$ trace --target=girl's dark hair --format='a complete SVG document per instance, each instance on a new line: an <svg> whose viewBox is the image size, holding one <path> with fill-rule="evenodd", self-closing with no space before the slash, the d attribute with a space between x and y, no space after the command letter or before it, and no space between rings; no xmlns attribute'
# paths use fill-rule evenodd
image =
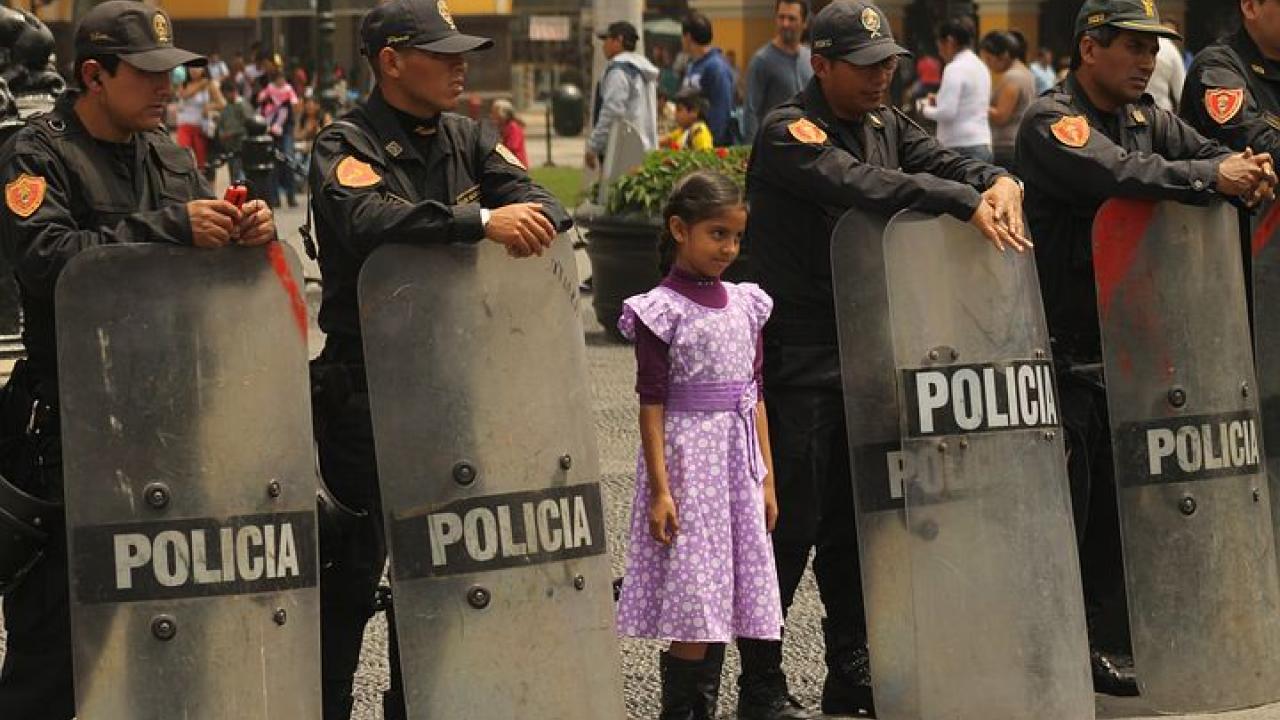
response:
<svg viewBox="0 0 1280 720"><path fill-rule="evenodd" d="M956 41L961 48L967 48L972 46L975 29L973 20L966 16L958 16L948 20L941 25L937 33L937 39L943 39L950 38Z"/></svg>
<svg viewBox="0 0 1280 720"><path fill-rule="evenodd" d="M717 216L727 208L745 204L744 192L733 180L721 173L709 170L697 170L686 175L676 182L662 212L662 227L658 244L660 269L665 276L675 262L677 246L676 240L670 229L670 218L679 217L687 227Z"/></svg>
<svg viewBox="0 0 1280 720"><path fill-rule="evenodd" d="M709 110L707 101L697 89L687 88L677 93L674 99L675 104L688 110L693 110L697 112L699 119L705 119Z"/></svg>
<svg viewBox="0 0 1280 720"><path fill-rule="evenodd" d="M1004 31L992 31L983 36L980 42L980 50L984 51L996 57L1008 56L1012 58L1016 57L1015 52L1015 39L1008 33Z"/></svg>

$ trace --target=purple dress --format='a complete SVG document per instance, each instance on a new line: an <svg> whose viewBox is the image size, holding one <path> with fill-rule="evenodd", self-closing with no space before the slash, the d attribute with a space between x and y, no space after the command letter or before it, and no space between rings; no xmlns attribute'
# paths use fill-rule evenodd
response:
<svg viewBox="0 0 1280 720"><path fill-rule="evenodd" d="M626 301L618 326L625 337L634 340L638 321L669 347L670 374L665 406L665 454L669 481L680 529L672 546L666 547L651 538L648 528L649 489L643 449L639 453L626 574L618 612L618 630L621 635L677 641L727 643L738 637L779 640L783 621L772 546L765 525L762 484L766 471L754 426L757 395L754 368L758 336L772 308L772 300L755 284L725 284L729 303L723 308L704 307L670 288L662 286Z"/></svg>

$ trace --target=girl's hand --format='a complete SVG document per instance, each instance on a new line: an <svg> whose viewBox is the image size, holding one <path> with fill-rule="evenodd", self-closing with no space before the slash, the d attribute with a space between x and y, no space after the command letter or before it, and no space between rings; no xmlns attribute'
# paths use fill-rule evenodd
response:
<svg viewBox="0 0 1280 720"><path fill-rule="evenodd" d="M651 498L649 509L649 530L653 538L664 545L671 545L679 528L674 500L668 492Z"/></svg>
<svg viewBox="0 0 1280 720"><path fill-rule="evenodd" d="M778 507L775 490L771 478L767 478L763 488L765 518L767 531L771 533L775 530L778 516Z"/></svg>

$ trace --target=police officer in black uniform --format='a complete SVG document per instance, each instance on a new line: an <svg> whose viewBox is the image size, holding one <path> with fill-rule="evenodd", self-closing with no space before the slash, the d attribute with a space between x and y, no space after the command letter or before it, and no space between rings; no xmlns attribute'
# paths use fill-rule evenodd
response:
<svg viewBox="0 0 1280 720"><path fill-rule="evenodd" d="M1058 371L1063 419L1067 434L1075 523L1081 544L1080 551L1087 614L1090 626L1095 687L1102 693L1137 695L1137 686L1122 657L1128 646L1128 631L1123 602L1123 569L1105 389L1101 373L1101 346L1091 248L1092 223L1098 209L1110 197L1129 197L1204 204L1219 196L1240 197L1251 203L1270 193L1274 182L1269 156L1237 154L1204 137L1171 113L1157 108L1144 89L1155 67L1159 36L1178 37L1161 23L1153 3L1142 0L1087 0L1079 12L1075 26L1076 48L1069 77L1033 103L1024 116L1017 140L1017 163L1026 186L1025 210L1036 248L1042 293ZM1105 644L1115 655L1098 652Z"/></svg>
<svg viewBox="0 0 1280 720"><path fill-rule="evenodd" d="M275 238L274 222L266 204L255 200L242 208L214 198L188 151L176 145L162 126L166 103L171 99L170 71L179 65L204 63L203 57L174 47L169 19L161 10L133 0L114 0L98 5L85 15L75 33L74 89L61 96L52 112L36 116L0 150L0 182L4 183L6 209L0 213L0 239L6 259L15 267L25 322L22 335L28 358L20 361L2 395L0 410L0 474L12 484L0 497L15 496L14 488L39 499L62 502L53 291L61 270L80 251L101 245L131 243L167 243L216 249L232 243L261 244ZM42 558L3 596L7 644L0 684L0 716L8 720L67 720L75 714L71 655L65 531L56 512L42 517L39 529L49 534ZM9 511L0 498L0 516Z"/></svg>
<svg viewBox="0 0 1280 720"><path fill-rule="evenodd" d="M1182 101L1181 116L1200 132L1236 150L1252 149L1274 155L1280 151L1280 0L1238 0L1243 21L1240 29L1204 49L1189 68Z"/></svg>
<svg viewBox="0 0 1280 720"><path fill-rule="evenodd" d="M322 476L338 502L352 511L322 517L322 637L325 720L345 720L350 716L352 680L386 555L357 303L357 278L364 261L381 243L502 243L514 257L541 253L572 221L554 197L531 181L515 155L499 142L493 131L450 111L463 91L467 52L489 49L493 41L459 33L444 0L392 0L369 11L361 26L362 42L378 84L364 103L324 130L315 142L310 178L324 288L318 324L327 335L325 349L313 364L313 391ZM383 701L386 718L405 717L394 628L391 633L392 688Z"/></svg>
<svg viewBox="0 0 1280 720"><path fill-rule="evenodd" d="M860 0L835 0L815 16L812 29L814 79L802 92L767 115L753 149L746 182L752 211L746 231L758 280L777 303L764 333L764 374L780 514L773 540L784 608L789 607L812 549L816 547L814 570L827 615L824 624L828 672L821 708L830 715L872 712L864 614L830 264L830 237L840 215L854 206L889 215L907 209L954 216L973 223L997 246L1024 249L1020 185L1001 168L948 151L910 120L884 103L900 57L909 54L892 39L888 19L876 6ZM745 720L815 717L789 696L781 665L781 642L739 640L743 667L738 713Z"/></svg>

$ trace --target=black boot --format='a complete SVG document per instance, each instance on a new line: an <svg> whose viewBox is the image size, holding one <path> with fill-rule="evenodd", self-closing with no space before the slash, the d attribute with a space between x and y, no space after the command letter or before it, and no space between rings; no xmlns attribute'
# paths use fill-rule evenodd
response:
<svg viewBox="0 0 1280 720"><path fill-rule="evenodd" d="M822 710L825 714L876 717L871 685L869 654L865 638L860 635L834 629L829 619L823 619L827 673L823 689Z"/></svg>
<svg viewBox="0 0 1280 720"><path fill-rule="evenodd" d="M713 644L708 646L706 653L700 667L696 672L696 687L698 702L693 713L694 720L715 720L717 713L725 648L724 644Z"/></svg>
<svg viewBox="0 0 1280 720"><path fill-rule="evenodd" d="M718 702L720 673L723 661L723 646L709 646L705 657L700 660L689 660L678 658L665 651L660 654L660 665L662 687L660 720L713 720Z"/></svg>
<svg viewBox="0 0 1280 720"><path fill-rule="evenodd" d="M738 680L739 692L737 711L739 720L814 720L819 716L808 710L789 694L786 678L781 668L782 644L778 641L739 639L737 643L743 671Z"/></svg>
<svg viewBox="0 0 1280 720"><path fill-rule="evenodd" d="M1133 671L1131 659L1119 655L1093 650L1090 654L1092 676L1095 692L1118 697L1132 697L1140 695L1139 690Z"/></svg>

